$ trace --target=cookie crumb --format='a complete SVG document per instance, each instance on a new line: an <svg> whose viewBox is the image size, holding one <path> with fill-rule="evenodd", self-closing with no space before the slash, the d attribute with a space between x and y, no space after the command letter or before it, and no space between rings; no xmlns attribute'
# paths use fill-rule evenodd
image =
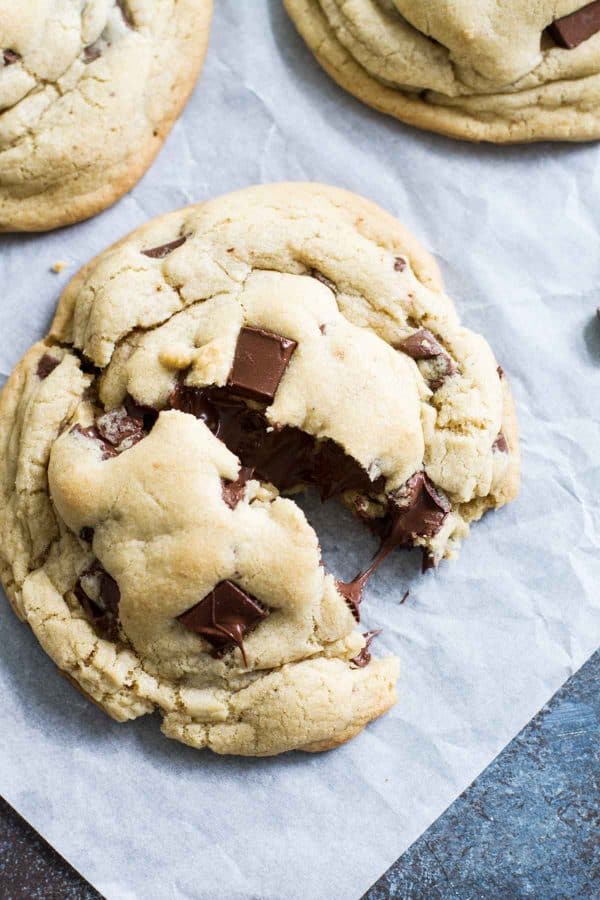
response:
<svg viewBox="0 0 600 900"><path fill-rule="evenodd" d="M56 261L51 267L51 271L56 274L59 274L70 266L70 263L66 261Z"/></svg>

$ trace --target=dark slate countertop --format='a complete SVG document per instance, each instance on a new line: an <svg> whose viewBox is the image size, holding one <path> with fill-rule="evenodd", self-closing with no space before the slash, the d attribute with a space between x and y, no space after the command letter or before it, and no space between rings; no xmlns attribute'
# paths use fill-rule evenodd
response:
<svg viewBox="0 0 600 900"><path fill-rule="evenodd" d="M478 898L513 900L530 897L539 900L581 900L600 897L600 651L577 673L481 775L364 896L363 900L474 900ZM100 896L5 803L0 800L0 899L10 900L98 900Z"/></svg>

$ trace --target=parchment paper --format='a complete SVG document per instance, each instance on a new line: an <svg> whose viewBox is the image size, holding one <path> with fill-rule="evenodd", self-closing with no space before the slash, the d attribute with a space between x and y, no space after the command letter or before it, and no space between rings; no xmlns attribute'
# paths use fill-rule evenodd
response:
<svg viewBox="0 0 600 900"><path fill-rule="evenodd" d="M376 652L396 652L403 662L397 708L348 745L327 755L292 754L274 760L242 761L190 750L162 737L155 717L124 726L113 723L62 679L28 631L0 602L0 792L108 898L162 898L326 900L357 898L458 795L594 650L600 640L599 486L600 324L594 316L600 293L600 146L535 146L528 148L473 147L413 131L360 105L337 88L313 61L285 16L279 0L218 0L208 61L193 98L156 164L133 192L110 211L78 227L45 236L0 238L0 370L5 376L28 346L45 332L61 289L79 265L151 216L255 182L298 179L327 181L366 195L392 210L435 254L465 323L488 336L515 389L523 437L524 479L520 500L476 525L458 560L422 577L415 554L395 553L369 587L364 626L384 628ZM327 564L339 575L351 576L375 547L360 526L337 508L307 501L306 506L323 542ZM71 269L55 276L48 270L57 259L70 261Z"/></svg>

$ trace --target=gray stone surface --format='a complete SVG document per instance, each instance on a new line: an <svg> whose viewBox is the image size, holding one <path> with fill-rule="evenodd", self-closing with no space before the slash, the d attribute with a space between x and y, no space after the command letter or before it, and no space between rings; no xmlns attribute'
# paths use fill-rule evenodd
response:
<svg viewBox="0 0 600 900"><path fill-rule="evenodd" d="M471 900L475 898L557 900L580 900L600 897L600 651L559 691L551 701L482 774L366 894L363 900Z"/></svg>
<svg viewBox="0 0 600 900"><path fill-rule="evenodd" d="M486 770L367 893L363 900L455 900L535 898L539 900L576 900L600 897L600 652L583 667ZM0 801L0 900L98 900L99 895L6 804Z"/></svg>

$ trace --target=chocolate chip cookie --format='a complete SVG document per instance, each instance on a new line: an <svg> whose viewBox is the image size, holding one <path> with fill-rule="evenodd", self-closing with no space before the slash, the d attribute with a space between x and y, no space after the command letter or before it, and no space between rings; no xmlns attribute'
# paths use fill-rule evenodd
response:
<svg viewBox="0 0 600 900"><path fill-rule="evenodd" d="M90 217L113 203L133 186L151 164L194 86L206 49L212 0L55 0L0 0L0 231L38 231L62 226Z"/></svg>
<svg viewBox="0 0 600 900"><path fill-rule="evenodd" d="M420 547L426 567L453 556L471 521L514 498L519 480L518 437L509 385L484 338L462 327L432 259L392 217L366 200L333 188L305 183L254 187L153 221L92 261L65 289L49 336L31 349L17 367L0 397L0 575L11 602L57 665L114 718L124 721L159 708L167 736L221 753L268 755L291 749L320 750L341 744L394 704L398 663L392 657L372 658L373 635L357 626L366 581L395 547ZM308 488L347 504L380 539L381 548L369 568L344 584L323 568L317 535L289 493Z"/></svg>
<svg viewBox="0 0 600 900"><path fill-rule="evenodd" d="M341 86L371 106L414 126L473 141L520 142L551 139L577 141L600 138L600 0L590 3L583 0L511 0L499 4L496 0L327 0L283 0L298 29L323 67Z"/></svg>

